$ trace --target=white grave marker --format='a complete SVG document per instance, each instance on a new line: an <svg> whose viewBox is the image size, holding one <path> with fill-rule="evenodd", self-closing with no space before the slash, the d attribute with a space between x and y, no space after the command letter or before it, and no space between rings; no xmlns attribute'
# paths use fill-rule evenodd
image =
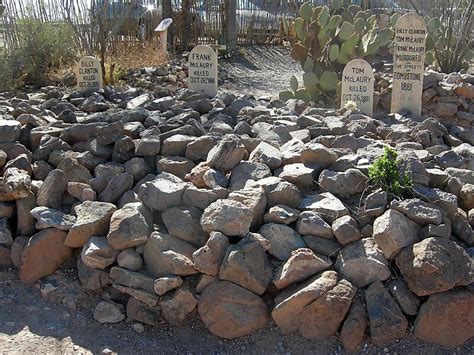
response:
<svg viewBox="0 0 474 355"><path fill-rule="evenodd" d="M425 51L425 45L427 34L427 30L425 22L421 16L411 13L402 16L397 22L395 32L393 81L392 86L392 101L391 110L393 114L405 109L409 110L416 117L420 117L421 113Z"/></svg>
<svg viewBox="0 0 474 355"><path fill-rule="evenodd" d="M90 56L82 57L77 66L77 87L78 91L94 90L98 90L103 88L102 72L101 68L100 61L95 58Z"/></svg>
<svg viewBox="0 0 474 355"><path fill-rule="evenodd" d="M167 33L169 28L173 22L174 21L170 18L165 18L167 19L162 20L158 26L155 30L155 32L158 32L160 40L160 49L165 53L167 53L167 41L168 35Z"/></svg>
<svg viewBox="0 0 474 355"><path fill-rule="evenodd" d="M362 59L354 59L348 63L344 69L342 76L341 105L343 109L348 102L354 102L359 110L368 116L373 116L374 75L371 65L366 61Z"/></svg>
<svg viewBox="0 0 474 355"><path fill-rule="evenodd" d="M212 97L216 96L218 91L218 81L217 54L211 47L203 45L198 45L190 53L188 61L188 67L189 89L197 93L203 94Z"/></svg>

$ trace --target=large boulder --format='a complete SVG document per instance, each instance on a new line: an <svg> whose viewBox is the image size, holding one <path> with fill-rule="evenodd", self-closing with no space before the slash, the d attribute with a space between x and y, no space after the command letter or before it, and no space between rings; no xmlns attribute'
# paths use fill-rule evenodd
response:
<svg viewBox="0 0 474 355"><path fill-rule="evenodd" d="M116 210L116 208L114 204L104 202L86 201L74 207L74 212L77 217L76 221L69 230L65 243L66 246L73 247L81 247L93 236L103 236L107 234L109 230L109 226L112 215Z"/></svg>
<svg viewBox="0 0 474 355"><path fill-rule="evenodd" d="M263 223L263 217L265 213L267 203L267 199L265 194L262 188L258 187L259 188L247 188L231 192L228 197L231 200L239 202L247 206L249 213L251 210L252 218L252 222L250 228L253 231L257 230Z"/></svg>
<svg viewBox="0 0 474 355"><path fill-rule="evenodd" d="M358 350L362 344L364 339L368 323L366 310L362 300L358 296L353 303L349 311L341 329L339 337L344 348L347 353L352 353Z"/></svg>
<svg viewBox="0 0 474 355"><path fill-rule="evenodd" d="M127 204L122 208L114 212L110 220L110 228L107 237L108 242L113 249L118 250L126 249L132 247L146 243L147 239L153 228L153 216L150 210L140 202L136 202Z"/></svg>
<svg viewBox="0 0 474 355"><path fill-rule="evenodd" d="M58 169L54 169L56 170L51 171L48 175L39 189L37 195L37 206L44 206L56 209L61 209L62 202L63 196L66 190L68 181L64 172Z"/></svg>
<svg viewBox="0 0 474 355"><path fill-rule="evenodd" d="M339 254L334 268L346 279L352 282L358 287L364 287L375 281L382 281L387 279L392 275L388 266L388 262L372 238L365 238L361 240L350 244L342 249Z"/></svg>
<svg viewBox="0 0 474 355"><path fill-rule="evenodd" d="M395 210L390 209L381 216L376 219L373 226L373 237L379 247L387 259L393 259L402 249L419 241L419 225L403 215L403 214Z"/></svg>
<svg viewBox="0 0 474 355"><path fill-rule="evenodd" d="M67 232L52 228L48 228L41 231L31 237L28 243L24 248L22 253L20 271L20 278L22 282L30 284L35 282L43 277L51 274L65 261L69 258L72 253L72 249L63 244L66 238Z"/></svg>
<svg viewBox="0 0 474 355"><path fill-rule="evenodd" d="M88 266L92 268L99 269L104 269L115 262L117 254L117 251L113 250L107 242L107 240L105 237L101 237L93 236L89 240L84 246L81 254L81 258L84 263Z"/></svg>
<svg viewBox="0 0 474 355"><path fill-rule="evenodd" d="M228 339L234 339L249 334L258 330L266 324L269 318L267 306L263 300L252 292L246 289L227 281L214 281L202 291L198 306L199 314L205 325L212 333L220 337Z"/></svg>
<svg viewBox="0 0 474 355"><path fill-rule="evenodd" d="M219 279L230 281L247 289L261 296L266 290L272 279L272 268L268 257L265 251L258 242L250 238L245 238L235 245L232 245L228 248L219 271Z"/></svg>
<svg viewBox="0 0 474 355"><path fill-rule="evenodd" d="M409 199L407 200L395 200L391 202L390 207L398 212L402 213L413 221L421 225L425 225L432 224L437 225L441 224L443 215L441 209L434 205L425 202L419 199Z"/></svg>
<svg viewBox="0 0 474 355"><path fill-rule="evenodd" d="M313 235L319 237L330 239L334 239L333 232L331 226L327 224L321 216L317 212L311 211L303 211L299 216L296 225L296 230L302 235Z"/></svg>
<svg viewBox="0 0 474 355"><path fill-rule="evenodd" d="M409 287L417 296L427 296L432 294L449 290L457 286L468 285L474 281L474 261L465 250L456 243L448 239L432 237L434 238L428 238L418 243L404 249L396 258L396 263Z"/></svg>
<svg viewBox="0 0 474 355"><path fill-rule="evenodd" d="M431 295L428 299L421 307L415 322L414 333L416 337L426 342L439 344L446 347L457 347L461 346L470 339L474 337L474 328L473 324L474 314L474 292L462 289L458 289Z"/></svg>
<svg viewBox="0 0 474 355"><path fill-rule="evenodd" d="M256 182L261 186L262 186L264 190L267 197L267 208L269 208L281 204L294 208L298 207L301 201L301 193L299 189L295 185L280 178L276 177L267 177Z"/></svg>
<svg viewBox="0 0 474 355"><path fill-rule="evenodd" d="M288 334L298 330L304 337L317 340L325 340L335 335L349 308L356 291L354 287L348 282L344 280L338 282L338 276L336 272L332 271L327 271L315 276L303 283L287 289L281 292L275 299L275 307L272 312L272 317L280 329L283 334Z"/></svg>
<svg viewBox="0 0 474 355"><path fill-rule="evenodd" d="M373 344L381 347L396 339L404 337L408 326L408 322L397 304L392 298L381 282L377 281L370 285L365 293L367 308L369 319L370 336Z"/></svg>
<svg viewBox="0 0 474 355"><path fill-rule="evenodd" d="M173 325L177 326L181 324L185 319L187 315L193 311L196 306L198 302L194 295L189 289L185 288L180 288L173 293L166 295L160 300L160 305L163 315L167 322Z"/></svg>
<svg viewBox="0 0 474 355"><path fill-rule="evenodd" d="M186 276L195 274L199 272L194 267L192 260L193 254L196 250L192 245L180 239L164 234L157 232L151 233L151 235L145 245L143 255L146 268L151 275L157 278L169 275L175 275Z"/></svg>
<svg viewBox="0 0 474 355"><path fill-rule="evenodd" d="M207 233L214 231L218 231L228 236L244 236L249 232L253 219L253 213L249 213L249 208L243 203L228 199L221 199L209 205L204 211L201 218L201 225L204 231Z"/></svg>

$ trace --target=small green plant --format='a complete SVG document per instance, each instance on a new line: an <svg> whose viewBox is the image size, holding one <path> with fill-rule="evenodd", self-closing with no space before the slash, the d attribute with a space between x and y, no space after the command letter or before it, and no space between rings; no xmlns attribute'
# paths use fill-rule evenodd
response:
<svg viewBox="0 0 474 355"><path fill-rule="evenodd" d="M383 154L369 167L368 174L371 183L377 187L380 187L390 195L400 198L408 197L412 190L412 181L409 175L405 172L401 173L398 166L399 161L397 153L392 149L386 146L385 146Z"/></svg>

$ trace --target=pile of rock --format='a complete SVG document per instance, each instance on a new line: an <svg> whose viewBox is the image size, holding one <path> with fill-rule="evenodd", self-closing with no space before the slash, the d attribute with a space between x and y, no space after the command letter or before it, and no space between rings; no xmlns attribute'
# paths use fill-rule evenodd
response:
<svg viewBox="0 0 474 355"><path fill-rule="evenodd" d="M462 128L431 117L418 121L396 114L375 120L353 111L338 116L334 111L309 107L304 102L255 99L222 93L212 100L181 88L174 97L134 90L119 92L109 88L100 93L63 93L53 87L34 95L24 94L0 101L0 167L0 265L15 264L24 283L33 283L55 271L64 261L77 254L77 272L84 288L95 291L111 287L129 298L126 303L105 299L95 307L94 316L99 322L119 322L127 318L153 326L164 320L179 325L196 308L206 327L217 336L232 339L258 330L272 319L283 333L297 332L309 339L327 339L338 333L346 350L353 351L363 342L367 329L373 344L380 346L405 335L413 322L416 337L447 346L459 346L474 335L473 318L474 170L473 124ZM384 192L370 189L366 170L389 143L399 152L399 165L414 180L413 199L394 200ZM474 108L473 98L464 97L472 116Z"/></svg>
<svg viewBox="0 0 474 355"><path fill-rule="evenodd" d="M427 70L424 75L423 86L423 113L428 116L433 116L437 117L439 121L456 131L456 135L461 134L466 142L474 145L474 136L469 129L472 125L474 121L474 114L472 110L472 101L474 98L474 76L456 73L452 73L448 75L431 70ZM390 80L380 75L377 76L378 81L376 85L378 91L376 99L380 109L390 110L391 98Z"/></svg>

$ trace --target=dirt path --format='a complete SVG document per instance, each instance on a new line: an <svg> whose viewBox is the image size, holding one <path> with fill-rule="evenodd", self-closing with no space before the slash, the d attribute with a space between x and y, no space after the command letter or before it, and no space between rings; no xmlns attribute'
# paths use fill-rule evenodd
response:
<svg viewBox="0 0 474 355"><path fill-rule="evenodd" d="M283 47L263 46L242 47L238 54L228 59L221 60L220 65L229 75L229 83L225 84L221 89L233 92L244 93L250 93L259 96L266 96L276 94L283 90L288 89L291 76L295 74L299 81L301 82L303 72L300 64L292 59L289 54L289 49Z"/></svg>
<svg viewBox="0 0 474 355"><path fill-rule="evenodd" d="M97 354L104 353L137 354L259 354L342 354L341 346L337 341L323 342L308 341L296 335L282 336L274 323L270 323L263 329L251 335L235 340L222 340L214 336L204 328L196 313L180 328L172 327L166 324L155 327L145 327L145 332L140 334L133 330L132 323L128 322L112 325L102 325L94 321L92 317L93 306L98 303L101 295L82 292L71 265L47 278L35 287L28 287L20 283L16 271L0 270L0 354ZM378 349L366 344L361 353L366 354L463 354L474 353L474 341L459 349L447 350L434 345L425 344L413 338L409 338L395 343L383 349ZM46 296L42 295L41 290L48 283L58 288Z"/></svg>

